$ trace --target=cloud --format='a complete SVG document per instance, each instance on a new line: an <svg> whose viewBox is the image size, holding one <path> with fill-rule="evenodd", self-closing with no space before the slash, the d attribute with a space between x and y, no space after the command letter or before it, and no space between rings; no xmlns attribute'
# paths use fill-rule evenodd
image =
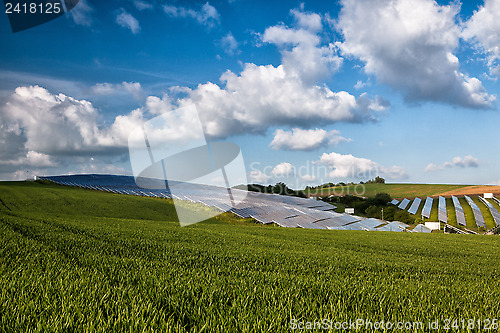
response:
<svg viewBox="0 0 500 333"><path fill-rule="evenodd" d="M293 165L287 162L282 162L274 167L271 173L274 177L280 178L287 177L294 175L295 171Z"/></svg>
<svg viewBox="0 0 500 333"><path fill-rule="evenodd" d="M167 4L163 6L163 9L166 14L171 17L190 18L195 19L199 24L204 25L210 28L214 26L219 23L219 14L215 7L211 6L208 2L203 5L199 11L191 9L187 9L183 7L172 5Z"/></svg>
<svg viewBox="0 0 500 333"><path fill-rule="evenodd" d="M88 27L92 25L92 15L93 9L86 0L81 0L77 3L79 4L67 13L73 20L77 25L87 26Z"/></svg>
<svg viewBox="0 0 500 333"><path fill-rule="evenodd" d="M80 152L91 151L95 152L101 148L126 147L128 135L119 135L119 121L124 118L133 119L137 125L142 118L142 110L136 110L127 115L117 117L111 126L107 129L98 123L99 113L90 102L83 100L78 100L63 94L52 94L44 88L38 86L18 87L9 100L1 109L1 113L12 127L13 131L25 136L27 140L25 145L30 150L46 154L74 154Z"/></svg>
<svg viewBox="0 0 500 333"><path fill-rule="evenodd" d="M319 31L323 29L322 23L322 19L320 15L316 13L306 12L303 11L303 6L301 6L301 10L296 9L292 9L290 12L296 21L298 27L300 27L312 31Z"/></svg>
<svg viewBox="0 0 500 333"><path fill-rule="evenodd" d="M260 171L256 170L252 171L251 171L249 175L249 178L251 182L262 183L266 183L270 178L270 177Z"/></svg>
<svg viewBox="0 0 500 333"><path fill-rule="evenodd" d="M306 174L306 175L301 176L301 180L305 181L306 182L312 182L316 180L316 177L314 175L310 175Z"/></svg>
<svg viewBox="0 0 500 333"><path fill-rule="evenodd" d="M166 104L165 108L172 107L180 107L193 104L197 106L207 137L220 138L245 133L265 133L270 126L297 126L305 128L339 122L359 122L376 120L381 111L387 109L388 103L379 97L370 99L365 92L357 98L345 91L333 92L321 80L330 77L337 70L341 62L332 45L322 45L319 35L301 27L293 28L280 25L267 28L261 38L263 42L276 45L282 56L282 64L277 66L248 63L244 64L242 71L238 74L228 70L220 77L221 85L209 81L192 89L183 87L184 96L178 99L172 94L162 98Z"/></svg>
<svg viewBox="0 0 500 333"><path fill-rule="evenodd" d="M290 131L285 131L281 129L276 130L273 141L270 143L270 147L275 150L300 150L305 151L314 150L324 146L332 145L336 145L342 142L347 142L351 140L340 136L340 132L336 130L326 131L322 129L317 129L304 130L299 128L295 128Z"/></svg>
<svg viewBox="0 0 500 333"><path fill-rule="evenodd" d="M136 8L141 11L147 9L153 9L153 5L149 2L142 0L134 0L133 2Z"/></svg>
<svg viewBox="0 0 500 333"><path fill-rule="evenodd" d="M479 8L465 24L462 36L467 40L475 42L488 56L488 64L491 74L499 76L500 74L500 67L498 63L500 56L500 40L498 37L498 33L500 30L500 22L498 18L500 15L500 0L485 0L484 5Z"/></svg>
<svg viewBox="0 0 500 333"><path fill-rule="evenodd" d="M402 167L398 166L385 167L375 162L368 159L355 157L352 154L344 155L333 152L328 154L324 153L320 158L320 160L313 162L313 164L324 165L330 169L329 176L333 178L346 178L369 179L379 176L391 179L404 179L408 177L408 175Z"/></svg>
<svg viewBox="0 0 500 333"><path fill-rule="evenodd" d="M221 44L225 52L230 55L233 55L239 51L238 48L238 43L236 39L234 37L230 31L229 33L224 36L221 40Z"/></svg>
<svg viewBox="0 0 500 333"><path fill-rule="evenodd" d="M425 169L424 171L426 172L430 172L434 171L443 170L447 168L464 168L477 167L479 166L479 162L477 158L476 158L471 155L468 155L464 157L463 158L458 156L453 158L452 161L449 161L445 162L441 165L437 165L433 163L428 164Z"/></svg>
<svg viewBox="0 0 500 333"><path fill-rule="evenodd" d="M329 77L339 69L342 63L342 58L337 55L337 49L334 44L321 45L321 40L318 30L312 30L303 26L292 28L282 25L278 25L267 28L261 38L264 43L269 43L277 45L281 53L283 66L289 75L299 77L303 82L310 83L314 83Z"/></svg>
<svg viewBox="0 0 500 333"><path fill-rule="evenodd" d="M101 122L102 116L90 101L79 100L61 93L55 94L40 86L23 86L18 88L0 104L0 177L6 178L19 177L24 178L25 173L15 173L28 167L31 172L46 173L47 169L72 172L91 170L120 170L125 171L114 165L112 169L106 165L116 162L123 162L128 152L129 134L150 118L170 110L167 100L148 96L144 107L133 110L127 114L119 115L109 123ZM161 137L163 142L168 139L168 144L174 144L193 135L192 125L196 120L186 116L176 118L176 127L155 129L147 134L152 140ZM129 89L133 91L138 86L133 83L111 86L111 91L117 87L124 90ZM110 88L106 85L94 87L109 92Z"/></svg>
<svg viewBox="0 0 500 333"><path fill-rule="evenodd" d="M141 29L138 21L132 15L127 12L122 8L121 7L121 12L117 15L116 19L116 23L120 25L121 27L130 29L133 34L135 34L139 33Z"/></svg>
<svg viewBox="0 0 500 333"><path fill-rule="evenodd" d="M471 108L490 108L496 97L487 93L480 80L460 72L458 59L453 53L459 46L460 29L456 23L456 17L459 11L459 4L455 2L443 7L431 0L355 0L349 1L343 0L337 26L344 37L344 42L337 44L345 55L353 56L365 62L364 70L368 74L373 74L379 82L386 84L403 93L408 102L434 101Z"/></svg>
<svg viewBox="0 0 500 333"><path fill-rule="evenodd" d="M365 85L366 87L366 83L362 82L364 81L358 80L354 87L354 88L360 90L358 89L362 89Z"/></svg>
<svg viewBox="0 0 500 333"><path fill-rule="evenodd" d="M125 82L125 81L120 84L98 83L92 87L91 86L91 90L94 94L101 95L111 95L125 92L130 94L134 96L134 98L139 99L143 98L143 92L140 83L136 82Z"/></svg>

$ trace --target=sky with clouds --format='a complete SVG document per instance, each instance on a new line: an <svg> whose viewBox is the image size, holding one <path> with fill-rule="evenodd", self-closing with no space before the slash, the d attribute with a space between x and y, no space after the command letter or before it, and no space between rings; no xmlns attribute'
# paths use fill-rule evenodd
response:
<svg viewBox="0 0 500 333"><path fill-rule="evenodd" d="M24 179L31 176L82 173L131 174L127 143L130 133L148 119L182 107L195 105L208 141L225 140L237 143L241 148L250 182L270 184L282 181L295 189L327 182L365 181L378 175L390 182L500 184L500 155L498 151L500 116L498 110L500 63L500 0L458 2L422 0L262 1L233 0L205 1L116 0L108 1L80 0L77 6L64 16L29 30L12 34L6 13L0 17L0 38L3 46L0 59L0 179Z"/></svg>

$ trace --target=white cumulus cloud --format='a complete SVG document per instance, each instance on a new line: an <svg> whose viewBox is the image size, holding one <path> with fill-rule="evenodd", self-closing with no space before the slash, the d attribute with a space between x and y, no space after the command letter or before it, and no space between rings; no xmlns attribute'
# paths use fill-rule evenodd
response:
<svg viewBox="0 0 500 333"><path fill-rule="evenodd" d="M442 164L443 165L439 165L432 163L428 164L425 169L424 171L427 172L434 171L443 170L447 168L464 168L477 167L479 166L479 162L477 158L476 158L471 155L468 155L464 157L463 158L459 156L453 158L452 161L447 161Z"/></svg>
<svg viewBox="0 0 500 333"><path fill-rule="evenodd" d="M264 133L271 126L299 126L304 128L339 122L359 122L376 119L379 114L388 107L388 102L377 96L371 100L365 92L356 97L345 91L332 91L320 81L324 78L330 78L340 65L341 61L332 45L321 45L320 32L307 30L303 27L287 27L283 25L277 25L266 29L261 37L263 42L276 45L282 54L282 64L276 66L245 63L242 71L238 74L228 70L220 78L221 84L208 82L191 89L184 86L183 91L184 97L164 96L165 108L180 107L193 104L197 106L206 134L210 137L223 137L244 133Z"/></svg>
<svg viewBox="0 0 500 333"><path fill-rule="evenodd" d="M271 172L272 175L277 178L288 177L294 175L295 171L293 165L287 162L283 162L275 166Z"/></svg>
<svg viewBox="0 0 500 333"><path fill-rule="evenodd" d="M221 44L225 52L230 55L234 55L234 54L238 53L238 43L237 41L231 32L230 32L224 36L221 40Z"/></svg>
<svg viewBox="0 0 500 333"><path fill-rule="evenodd" d="M143 95L142 87L139 82L127 82L125 81L120 84L102 83L98 83L91 87L91 91L95 94L100 95L111 95L124 92L129 93L139 100Z"/></svg>
<svg viewBox="0 0 500 333"><path fill-rule="evenodd" d="M135 34L139 33L141 29L138 20L122 8L121 7L121 11L116 17L116 23L121 26L121 27L130 29L133 34Z"/></svg>
<svg viewBox="0 0 500 333"><path fill-rule="evenodd" d="M200 10L196 10L179 6L168 4L163 5L163 9L166 14L171 17L190 18L195 19L200 24L204 25L208 27L212 27L219 23L220 16L216 8L212 6L207 2L202 6Z"/></svg>
<svg viewBox="0 0 500 333"><path fill-rule="evenodd" d="M293 130L287 131L280 129L276 130L273 141L269 144L271 148L277 150L300 150L305 151L317 149L324 146L332 145L336 145L342 142L347 142L351 140L341 136L338 130L327 131L323 129L314 129L306 130L298 128L294 128Z"/></svg>
<svg viewBox="0 0 500 333"><path fill-rule="evenodd" d="M398 166L385 167L369 159L356 157L350 154L346 155L333 152L331 153L324 153L320 158L320 160L313 162L314 164L323 165L330 169L329 176L333 178L346 178L371 179L377 176L392 179L403 179L408 177L407 172L402 167Z"/></svg>
<svg viewBox="0 0 500 333"><path fill-rule="evenodd" d="M306 174L306 175L301 176L301 179L305 182L312 182L316 180L317 179L314 175L310 175Z"/></svg>
<svg viewBox="0 0 500 333"><path fill-rule="evenodd" d="M452 53L459 47L460 28L456 22L460 6L457 2L442 6L431 0L343 0L337 27L344 36L344 41L338 44L344 54L356 57L362 60L367 74L373 74L379 82L386 84L403 93L407 101L413 102L430 101L440 102L472 108L490 108L496 97L487 93L481 81L460 71L458 58Z"/></svg>
<svg viewBox="0 0 500 333"><path fill-rule="evenodd" d="M465 24L463 35L465 39L476 42L480 47L488 56L488 65L492 74L499 76L500 74L500 67L498 63L500 59L500 40L499 36L500 26L500 0L485 0L484 5L479 8Z"/></svg>
<svg viewBox="0 0 500 333"><path fill-rule="evenodd" d="M257 170L254 170L249 173L249 178L251 182L261 183L265 183L271 178L262 172Z"/></svg>
<svg viewBox="0 0 500 333"><path fill-rule="evenodd" d="M147 9L153 9L153 4L147 1L143 0L133 0L133 2L136 8L141 11Z"/></svg>

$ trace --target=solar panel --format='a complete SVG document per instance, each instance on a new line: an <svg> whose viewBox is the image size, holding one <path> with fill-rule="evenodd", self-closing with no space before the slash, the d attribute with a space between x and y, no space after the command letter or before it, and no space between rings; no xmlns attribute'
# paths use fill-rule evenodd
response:
<svg viewBox="0 0 500 333"><path fill-rule="evenodd" d="M500 200L498 198L494 197L493 196L493 200L494 200L499 204L500 204Z"/></svg>
<svg viewBox="0 0 500 333"><path fill-rule="evenodd" d="M418 198L415 198L412 204L408 210L409 213L415 215L420 205L421 201L421 199L417 197Z"/></svg>
<svg viewBox="0 0 500 333"><path fill-rule="evenodd" d="M358 230L375 231L377 227L383 224L386 224L382 221L374 218L369 218L346 225L344 226L347 228L353 228L354 230Z"/></svg>
<svg viewBox="0 0 500 333"><path fill-rule="evenodd" d="M447 223L447 218L446 201L444 197L440 196L439 195L438 210L438 219L440 222Z"/></svg>
<svg viewBox="0 0 500 333"><path fill-rule="evenodd" d="M418 224L412 231L412 232L417 233L431 233L432 231L432 230L426 227L422 224Z"/></svg>
<svg viewBox="0 0 500 333"><path fill-rule="evenodd" d="M376 229L378 231L384 231L403 232L406 228L407 230L408 225L398 221L394 221L387 224Z"/></svg>
<svg viewBox="0 0 500 333"><path fill-rule="evenodd" d="M464 212L462 207L457 197L453 196L452 195L452 200L455 208L457 223L461 225L466 226L466 222Z"/></svg>
<svg viewBox="0 0 500 333"><path fill-rule="evenodd" d="M465 198L471 207L473 211L474 217L476 221L476 224L480 227L486 227L486 226L483 215L482 214L479 207L478 206L471 198L465 195L464 196Z"/></svg>
<svg viewBox="0 0 500 333"><path fill-rule="evenodd" d="M433 199L429 197L427 197L422 211L422 217L429 218L430 218L431 211L433 202Z"/></svg>
<svg viewBox="0 0 500 333"><path fill-rule="evenodd" d="M340 227L346 224L345 221L335 218L328 218L330 219L319 220L321 221L316 221L315 224L323 226L329 229L338 229L338 227Z"/></svg>
<svg viewBox="0 0 500 333"><path fill-rule="evenodd" d="M391 204L396 205L400 202L399 201L395 199L394 198L391 202Z"/></svg>
<svg viewBox="0 0 500 333"><path fill-rule="evenodd" d="M405 198L405 200L404 198L398 206L398 208L403 209L401 210L405 210L408 205L410 201L411 200L409 200Z"/></svg>
<svg viewBox="0 0 500 333"><path fill-rule="evenodd" d="M496 208L486 199L480 196L479 197L479 198L482 202L486 204L490 211L496 224L496 225L500 225L500 214Z"/></svg>

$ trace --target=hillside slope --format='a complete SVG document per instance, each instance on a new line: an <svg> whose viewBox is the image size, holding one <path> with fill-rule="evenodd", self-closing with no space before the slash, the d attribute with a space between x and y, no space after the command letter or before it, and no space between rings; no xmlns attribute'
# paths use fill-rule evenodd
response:
<svg viewBox="0 0 500 333"><path fill-rule="evenodd" d="M80 331L115 332L128 331L187 331L289 332L291 320L310 321L318 320L347 321L359 318L375 321L422 321L476 318L496 318L500 312L500 287L497 282L500 275L500 244L497 237L454 235L288 229L261 225L235 218L228 214L184 228L177 226L173 204L169 200L128 196L33 183L0 183L0 257L0 331L44 331L57 332Z"/></svg>

